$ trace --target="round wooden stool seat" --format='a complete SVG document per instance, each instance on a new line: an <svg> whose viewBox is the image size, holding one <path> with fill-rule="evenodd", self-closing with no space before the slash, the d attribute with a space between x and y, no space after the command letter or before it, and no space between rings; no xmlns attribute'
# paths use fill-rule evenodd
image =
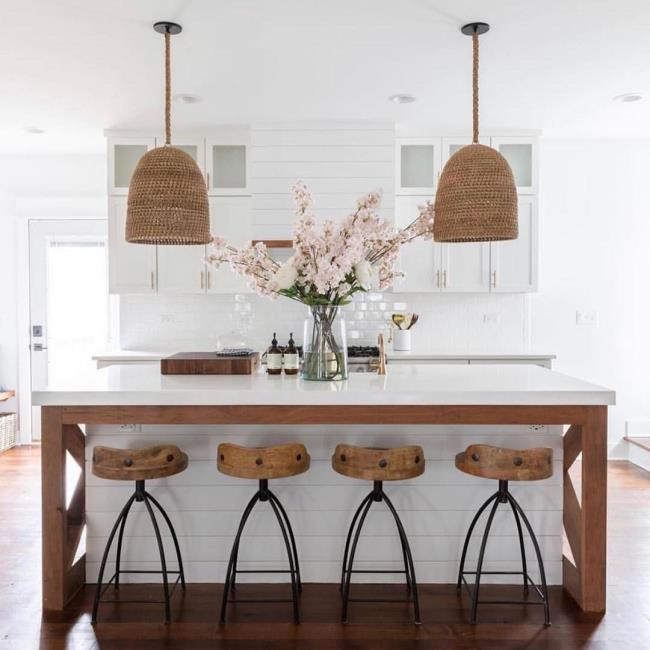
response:
<svg viewBox="0 0 650 650"><path fill-rule="evenodd" d="M182 472L188 467L188 456L175 445L158 445L139 449L120 449L98 446L93 448L92 470L93 474L102 478L116 480L146 480L167 477Z"/></svg>
<svg viewBox="0 0 650 650"><path fill-rule="evenodd" d="M220 472L234 477L264 480L290 477L306 472L310 466L310 457L305 446L299 443L290 443L269 447L256 448L252 447L245 447L229 443L221 443L217 450L217 467Z"/></svg>
<svg viewBox="0 0 650 650"><path fill-rule="evenodd" d="M455 460L456 468L465 473L485 478L507 481L530 481L548 478L553 475L553 450L549 448L536 448L524 450L517 450L486 445L469 445L465 451L456 455Z"/></svg>
<svg viewBox="0 0 650 650"><path fill-rule="evenodd" d="M423 473L425 468L425 460L423 450L420 446L415 445L392 448L370 448L360 447L344 444L338 444L332 457L332 468L340 474L354 478L376 481L404 480L416 477Z"/></svg>

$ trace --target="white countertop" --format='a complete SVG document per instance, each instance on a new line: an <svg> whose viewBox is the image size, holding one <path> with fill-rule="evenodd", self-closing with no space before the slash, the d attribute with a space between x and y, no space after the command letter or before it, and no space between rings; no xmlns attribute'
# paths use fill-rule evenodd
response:
<svg viewBox="0 0 650 650"><path fill-rule="evenodd" d="M116 365L94 371L65 385L53 386L33 392L33 405L359 405L466 405L479 404L502 405L608 405L616 403L614 391L534 365L420 365L404 363L391 367L385 377L368 373L352 374L349 380L338 382L312 382L302 380L295 376L269 376L262 372L244 376L179 376L161 375L157 365L145 364Z"/></svg>
<svg viewBox="0 0 650 650"><path fill-rule="evenodd" d="M408 351L408 352L387 350L386 355L388 360L452 360L461 359L484 360L496 359L510 360L541 359L548 360L555 359L556 355L551 354L517 353L496 354L492 353L466 353L462 352L452 353L447 352L443 353ZM97 353L92 356L92 360L103 362L142 362L157 361L178 351L159 351L116 350Z"/></svg>

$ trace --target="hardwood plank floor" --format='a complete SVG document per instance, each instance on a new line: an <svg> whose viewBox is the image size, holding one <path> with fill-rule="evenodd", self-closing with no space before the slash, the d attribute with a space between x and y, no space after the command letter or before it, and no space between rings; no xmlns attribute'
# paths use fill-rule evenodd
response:
<svg viewBox="0 0 650 650"><path fill-rule="evenodd" d="M173 603L173 624L164 626L160 605L102 606L97 627L90 626L91 587L78 596L69 613L59 619L41 621L40 566L40 450L37 446L14 449L0 455L0 650L35 650L148 649L169 648L179 649L280 650L354 650L495 649L560 650L576 648L626 650L650 648L650 474L625 462L609 462L608 613L601 619L583 614L558 587L551 590L553 626L544 629L540 607L482 607L479 626L468 625L468 599L458 600L453 585L421 585L422 626L413 626L408 605L351 604L351 624L339 624L340 600L336 585L306 584L301 601L303 623L295 627L290 621L290 605L240 605L230 609L229 622L224 628L216 624L220 586L190 585L185 595L177 594ZM286 585L242 585L241 598L289 592ZM516 588L492 586L481 593L487 597L520 594ZM157 598L156 587L135 585L123 590L125 598L144 591ZM400 586L383 586L381 594L402 595ZM357 586L357 597L371 590L378 597L377 586Z"/></svg>

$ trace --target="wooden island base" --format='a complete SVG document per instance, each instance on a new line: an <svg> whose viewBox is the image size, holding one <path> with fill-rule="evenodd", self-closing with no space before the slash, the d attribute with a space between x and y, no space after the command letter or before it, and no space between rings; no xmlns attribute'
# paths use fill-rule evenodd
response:
<svg viewBox="0 0 650 650"><path fill-rule="evenodd" d="M547 405L543 406L505 405L419 406L415 405L365 406L268 406L264 405L244 406L143 406L103 405L99 406L42 406L42 487L43 613L63 612L85 583L85 554L75 560L85 521L85 436L79 425L92 424L126 424L136 422L142 424L267 424L356 424L433 425L437 424L510 425L543 424L568 426L564 439L564 527L572 558L563 557L563 586L584 612L601 613L605 611L606 585L607 405ZM66 509L65 477L67 453L83 470L75 491ZM582 453L580 489L577 493L567 472Z"/></svg>

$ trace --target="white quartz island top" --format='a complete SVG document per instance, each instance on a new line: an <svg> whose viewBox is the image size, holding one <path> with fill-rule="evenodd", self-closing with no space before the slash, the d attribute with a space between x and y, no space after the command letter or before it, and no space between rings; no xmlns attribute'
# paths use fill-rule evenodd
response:
<svg viewBox="0 0 650 650"><path fill-rule="evenodd" d="M158 365L140 364L110 366L79 377L65 385L53 385L33 393L33 405L75 406L80 405L310 405L318 406L357 405L611 405L615 403L615 391L534 365L421 365L405 363L389 367L388 375L380 376L369 373L352 374L348 380L337 382L316 382L302 380L295 376L270 376L261 371L252 375L190 376L161 375Z"/></svg>

